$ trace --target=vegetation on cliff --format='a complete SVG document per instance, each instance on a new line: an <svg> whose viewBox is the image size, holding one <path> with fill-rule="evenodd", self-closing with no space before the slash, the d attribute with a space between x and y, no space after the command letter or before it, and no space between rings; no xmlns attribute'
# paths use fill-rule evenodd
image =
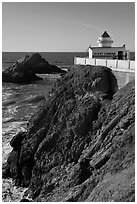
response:
<svg viewBox="0 0 137 204"><path fill-rule="evenodd" d="M135 86L133 81L118 91L117 81L115 77L112 73L110 69L100 66L76 66L54 84L53 90L49 93L49 97L43 101L30 121L26 132L21 132L14 136L10 143L13 149L3 170L3 177L11 177L16 181L16 185L28 186L28 189L23 198L31 199L34 201L72 201L86 201L90 202L103 201L135 201L134 157L135 115Z"/></svg>

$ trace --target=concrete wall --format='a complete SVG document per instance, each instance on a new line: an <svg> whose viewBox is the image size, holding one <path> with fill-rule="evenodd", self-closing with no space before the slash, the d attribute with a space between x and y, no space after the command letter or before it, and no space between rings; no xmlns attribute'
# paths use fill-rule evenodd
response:
<svg viewBox="0 0 137 204"><path fill-rule="evenodd" d="M86 65L86 58L81 58L75 57L74 60L74 64L77 64Z"/></svg>
<svg viewBox="0 0 137 204"><path fill-rule="evenodd" d="M135 70L135 61L125 60L119 60L115 59L117 60L111 59L103 59L83 58L75 57L74 62L74 64L87 65L97 65L106 66L112 69L117 69L130 70L128 69L132 70Z"/></svg>
<svg viewBox="0 0 137 204"><path fill-rule="evenodd" d="M130 68L129 61L130 60L126 61L128 60L118 60L118 68L119 68L123 69L121 68L128 69Z"/></svg>
<svg viewBox="0 0 137 204"><path fill-rule="evenodd" d="M127 72L115 71L112 70L112 71L115 76L116 77L119 89L126 85L126 84L134 79L135 79L135 73L130 72L132 73L128 72L130 73Z"/></svg>
<svg viewBox="0 0 137 204"><path fill-rule="evenodd" d="M86 65L99 65L106 66L112 69L112 71L114 74L117 80L119 88L123 87L125 85L132 80L135 79L135 61L125 60L118 60L102 59L83 58L75 58L74 62L75 64Z"/></svg>
<svg viewBox="0 0 137 204"><path fill-rule="evenodd" d="M106 66L106 60L102 59L96 59L96 65L100 65L101 63L102 66Z"/></svg>
<svg viewBox="0 0 137 204"><path fill-rule="evenodd" d="M135 69L135 61L130 61L130 69L133 70Z"/></svg>
<svg viewBox="0 0 137 204"><path fill-rule="evenodd" d="M90 58L86 58L86 64L95 64L96 63L95 60L97 59Z"/></svg>
<svg viewBox="0 0 137 204"><path fill-rule="evenodd" d="M118 60L114 60L110 59L111 60L106 60L106 66L110 68L114 67L117 68L118 64L118 62L117 64Z"/></svg>

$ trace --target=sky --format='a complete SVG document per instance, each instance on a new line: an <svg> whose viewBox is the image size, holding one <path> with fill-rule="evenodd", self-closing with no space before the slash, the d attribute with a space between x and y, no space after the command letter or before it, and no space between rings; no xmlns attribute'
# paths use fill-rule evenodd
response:
<svg viewBox="0 0 137 204"><path fill-rule="evenodd" d="M107 31L114 41L113 46L121 46L126 43L126 49L133 51L135 51L135 2L2 2L2 51L7 52L85 52L90 45L94 46L98 46L97 41L98 39L105 30Z"/></svg>

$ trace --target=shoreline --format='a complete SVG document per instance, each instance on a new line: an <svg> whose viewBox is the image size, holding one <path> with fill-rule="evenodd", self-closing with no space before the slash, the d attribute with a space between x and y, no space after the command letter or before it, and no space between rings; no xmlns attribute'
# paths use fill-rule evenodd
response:
<svg viewBox="0 0 137 204"><path fill-rule="evenodd" d="M73 96L69 102L68 97L68 95L64 96L66 97L66 101L64 102L68 105L63 104L64 111L59 113L59 114L58 118L63 113L62 117L64 117L64 114L66 114L70 107L71 110L71 103L73 104L71 100L73 100ZM86 100L91 100L90 104L89 105L93 104L92 103L92 99L93 101L92 96L95 100L96 96L96 94L94 98L91 93L91 96L87 94L86 94L83 99L81 98L76 98L76 100L82 100L80 101L84 100L81 105L81 108ZM51 74L50 75L48 74L44 74L43 76L44 80L43 81L48 78L49 76L49 80L53 81L57 81L55 80L61 77L57 74L56 76ZM56 135L59 135L57 134L62 135L62 139L64 138L63 133L61 132L63 132L62 128L59 128L58 131L52 127L51 126L52 133L54 137L54 133L56 137ZM76 127L76 131L78 131L81 136L80 137L82 136L81 133L82 130L83 132L83 129L80 131L78 127ZM81 83L80 85L80 87L83 82L82 81L85 78L81 77L81 82L80 82L78 78L77 81L78 79L78 83ZM55 119L53 121L59 121L54 118L54 117L54 113L52 117L49 117L48 115L48 119L53 118ZM73 136L73 130L67 133L71 134L69 135L72 136ZM37 83L36 81L37 86L39 84L39 86L43 82L41 81L40 81ZM75 90L79 89L79 86L76 85L74 89ZM53 169L53 175L56 175L57 171L54 171L54 167ZM84 93L85 95L85 91L86 86L83 88L82 86L82 92L84 89ZM74 170L75 173L75 164L73 167L73 164L71 168ZM63 88L63 94L66 94L66 88L65 91ZM55 115L58 114L58 112L62 107L61 105L60 109L56 109L58 110L57 113ZM57 102L54 105L56 106L58 99L58 97L55 101ZM71 127L71 122L70 124L69 123L67 127ZM81 123L82 120L78 120L78 123ZM87 120L89 120L89 119L87 116L86 123L87 125ZM70 88L70 94L73 89ZM84 110L83 108L83 112L85 110L87 106L86 105ZM91 84L91 80L89 77L89 81ZM71 146L70 145L69 152L71 150ZM63 83L67 83L67 79L66 81ZM67 146L65 141L65 146L63 147ZM63 171L64 170L61 170L62 172L59 173L63 173ZM60 85L63 86L62 82ZM57 93L60 93L60 90L58 90L59 92ZM48 112L48 108L47 110L46 114ZM81 110L80 108L79 112L79 114ZM92 162L94 163L94 158ZM51 108L49 105L49 109ZM79 174L78 172L78 176L80 176ZM65 87L68 88L68 86ZM58 87L55 88L58 89ZM86 90L87 92L88 90L88 89ZM61 101L62 100L58 101L61 102ZM62 121L61 118L60 121ZM78 132L74 133L77 134L77 133ZM64 136L67 137L67 135ZM71 156L70 159L72 159ZM67 168L67 167L68 166L64 167ZM75 79L73 82L74 83ZM75 83L77 84L76 81ZM104 84L102 87L103 88ZM33 139L32 142L33 144ZM50 144L50 139L49 142ZM62 146L61 144L60 147ZM81 170L84 171L86 170ZM70 84L72 84L71 82ZM93 115L92 113L91 115ZM85 117L84 115L83 117ZM63 125L62 127L64 127ZM68 174L67 176L69 176ZM79 72L78 73L79 75ZM70 86L71 88L71 85ZM64 101L64 98L63 99ZM52 111L51 112L52 114ZM72 113L73 115L73 112ZM86 112L85 113L86 115ZM36 115L35 116L36 118ZM67 120L66 121L67 123ZM56 125L55 126L56 128ZM55 133L54 132L55 130ZM52 138L51 139L52 141ZM68 156L69 158L69 155ZM79 163L78 164L79 166ZM96 167L96 164L95 165ZM56 179L56 176L55 177ZM54 179L53 180L54 182ZM14 190L14 187L13 188ZM15 196L16 198L16 195ZM47 198L48 200L48 197ZM52 197L51 198L52 200ZM69 201L69 198L68 199Z"/></svg>

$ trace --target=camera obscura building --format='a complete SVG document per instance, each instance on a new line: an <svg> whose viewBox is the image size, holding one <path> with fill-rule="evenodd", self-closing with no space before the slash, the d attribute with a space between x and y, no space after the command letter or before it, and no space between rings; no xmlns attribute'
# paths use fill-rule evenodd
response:
<svg viewBox="0 0 137 204"><path fill-rule="evenodd" d="M105 31L99 38L97 42L98 43L98 47L92 47L90 44L89 49L89 58L93 58L106 59L113 59L124 60L128 60L130 57L130 51L126 50L126 48L125 44L121 47L112 47L113 40L112 39L109 34Z"/></svg>

